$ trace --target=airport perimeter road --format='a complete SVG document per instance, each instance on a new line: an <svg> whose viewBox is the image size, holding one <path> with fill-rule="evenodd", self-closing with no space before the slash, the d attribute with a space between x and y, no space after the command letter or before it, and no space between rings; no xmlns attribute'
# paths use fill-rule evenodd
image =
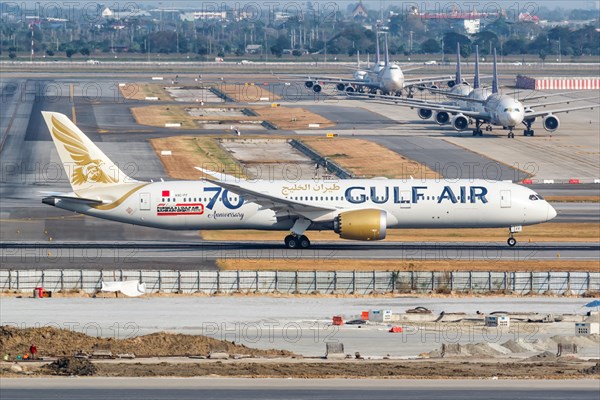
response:
<svg viewBox="0 0 600 400"><path fill-rule="evenodd" d="M215 262L220 259L237 260L283 259L287 260L310 259L317 265L326 265L328 261L339 259L389 260L403 261L424 260L451 261L485 260L490 261L507 260L517 262L535 260L589 260L600 259L600 243L521 243L512 248L504 243L441 242L417 243L389 242L368 243L350 242L328 242L314 243L308 250L286 249L282 243L261 241L233 243L229 242L87 242L0 242L0 258L3 269L23 269L44 267L51 268L82 269L118 268L171 269L175 266L179 269L200 269L211 270L216 268Z"/></svg>
<svg viewBox="0 0 600 400"><path fill-rule="evenodd" d="M342 399L346 400L379 399L385 400L402 398L411 399L427 399L442 398L448 400L472 398L493 400L509 398L513 399L542 400L567 399L578 400L598 398L598 382L594 380L561 380L555 381L533 380L393 380L362 379L358 380L338 379L323 380L315 379L260 379L194 378L190 379L166 378L76 378L3 378L0 390L0 397L4 400L13 400L47 398L59 398L64 400L125 398L129 400L164 399L202 399L206 400L249 399Z"/></svg>

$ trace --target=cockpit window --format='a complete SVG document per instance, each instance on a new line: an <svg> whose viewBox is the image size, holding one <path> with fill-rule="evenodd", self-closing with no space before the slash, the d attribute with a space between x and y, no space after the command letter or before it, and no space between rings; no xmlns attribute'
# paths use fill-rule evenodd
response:
<svg viewBox="0 0 600 400"><path fill-rule="evenodd" d="M541 195L537 194L537 198L540 200L544 200L544 199Z"/></svg>
<svg viewBox="0 0 600 400"><path fill-rule="evenodd" d="M516 112L520 112L520 109L519 108L515 108L514 111Z"/></svg>
<svg viewBox="0 0 600 400"><path fill-rule="evenodd" d="M529 199L533 201L537 200L537 196L533 194L529 196Z"/></svg>

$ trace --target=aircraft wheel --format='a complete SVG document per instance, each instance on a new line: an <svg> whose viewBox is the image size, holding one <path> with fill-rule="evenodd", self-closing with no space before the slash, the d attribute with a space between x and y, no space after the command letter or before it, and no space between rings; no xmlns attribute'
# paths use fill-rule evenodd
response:
<svg viewBox="0 0 600 400"><path fill-rule="evenodd" d="M514 237L510 237L512 238L508 238L507 243L510 247L514 247L516 245L517 241Z"/></svg>
<svg viewBox="0 0 600 400"><path fill-rule="evenodd" d="M287 248L292 249L298 248L299 244L299 241L296 236L291 235L287 235L285 239L285 244Z"/></svg>
<svg viewBox="0 0 600 400"><path fill-rule="evenodd" d="M310 241L306 236L302 235L299 239L299 248L304 249L310 247Z"/></svg>

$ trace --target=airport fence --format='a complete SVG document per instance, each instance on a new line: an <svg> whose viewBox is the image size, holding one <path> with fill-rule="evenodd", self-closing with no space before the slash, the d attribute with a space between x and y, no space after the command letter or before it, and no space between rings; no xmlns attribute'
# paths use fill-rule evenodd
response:
<svg viewBox="0 0 600 400"><path fill-rule="evenodd" d="M580 295L600 292L600 272L492 272L470 271L443 272L403 271L201 271L179 270L87 270L47 269L43 270L0 270L0 291L28 292L39 286L52 291L72 291L79 290L89 293L99 291L102 282L114 281L137 280L146 284L147 293L203 293L207 294L228 293L341 294L460 292L486 293L507 292L521 295L534 294Z"/></svg>

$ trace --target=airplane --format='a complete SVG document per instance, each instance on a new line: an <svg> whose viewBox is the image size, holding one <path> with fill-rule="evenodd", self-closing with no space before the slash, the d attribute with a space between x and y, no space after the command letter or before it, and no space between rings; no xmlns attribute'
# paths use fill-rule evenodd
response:
<svg viewBox="0 0 600 400"><path fill-rule="evenodd" d="M585 109L593 109L599 106L598 104L539 111L535 111L531 106L527 106L512 96L499 94L498 82L496 49L494 51L492 93L486 98L482 99L472 98L468 96L455 96L447 93L448 98L454 98L469 103L465 106L460 104L452 105L424 100L406 99L400 99L390 96L377 96L377 99L387 100L401 106L419 109L418 114L422 120L436 112L436 120L439 124L450 123L455 130L462 131L469 129L472 120L476 122L473 131L473 136L483 136L481 126L485 123L489 124L486 130L491 130L492 125L500 126L509 130L508 137L514 138L513 128L521 124L525 125L524 136L533 136L535 131L530 128L538 117L543 117L542 124L546 131L553 132L559 128L561 122L555 114ZM551 103L537 104L534 106L544 106L551 104L566 103L597 99L598 97L572 99ZM352 93L353 97L361 95Z"/></svg>
<svg viewBox="0 0 600 400"><path fill-rule="evenodd" d="M283 241L288 249L306 249L311 243L305 233L312 230L330 230L347 240L374 241L385 239L388 229L438 228L509 228L508 246L515 246L514 233L522 231L522 226L542 223L553 219L557 213L540 195L528 188L505 181L459 180L448 182L440 180L352 179L345 180L251 181L197 168L208 176L200 180L144 182L127 177L66 115L55 112L41 111L71 185L73 192L45 194L42 203L86 215L124 223L171 230L221 230L252 229L290 232Z"/></svg>
<svg viewBox="0 0 600 400"><path fill-rule="evenodd" d="M452 79L448 76L442 76L422 78L406 79L403 73L418 68L407 69L403 72L400 66L390 62L387 35L384 34L384 60L382 61L380 57L379 38L381 32L377 32L377 38L376 42L377 50L376 62L372 68L368 70L357 69L353 74L353 79L323 76L301 76L306 88L311 89L316 93L320 93L323 89L322 84L335 84L337 90L341 92L347 92L351 93L357 91L363 93L366 91L372 94L379 93L386 95L391 95L400 96L404 90L408 89L408 95L412 98L413 88L420 88L427 84L432 84L435 88L435 82L446 79Z"/></svg>

